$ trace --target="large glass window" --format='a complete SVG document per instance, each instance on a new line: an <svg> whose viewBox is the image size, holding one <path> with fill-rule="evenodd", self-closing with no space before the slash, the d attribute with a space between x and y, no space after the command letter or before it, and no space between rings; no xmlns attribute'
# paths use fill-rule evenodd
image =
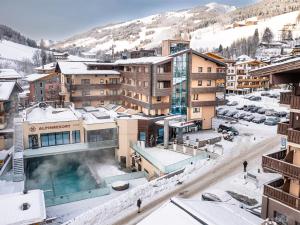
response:
<svg viewBox="0 0 300 225"><path fill-rule="evenodd" d="M87 132L87 136L88 142L95 142L109 140L113 140L117 139L117 129L115 128L110 128L112 129L107 129L97 130L89 131Z"/></svg>
<svg viewBox="0 0 300 225"><path fill-rule="evenodd" d="M173 70L173 84L172 97L171 112L174 114L178 114L185 115L187 110L187 87L188 65L188 57L187 53L185 53L174 57Z"/></svg>
<svg viewBox="0 0 300 225"><path fill-rule="evenodd" d="M80 143L80 131L78 130L74 131L72 131L72 142L75 143Z"/></svg>
<svg viewBox="0 0 300 225"><path fill-rule="evenodd" d="M141 141L145 141L146 139L146 132L139 132L139 140Z"/></svg>
<svg viewBox="0 0 300 225"><path fill-rule="evenodd" d="M41 146L44 147L57 145L68 144L70 143L70 132L60 132L58 133L51 133L41 134Z"/></svg>

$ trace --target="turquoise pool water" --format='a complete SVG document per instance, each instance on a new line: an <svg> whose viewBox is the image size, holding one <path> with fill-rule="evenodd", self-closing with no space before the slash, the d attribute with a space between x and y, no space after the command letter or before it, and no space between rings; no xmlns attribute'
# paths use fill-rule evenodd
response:
<svg viewBox="0 0 300 225"><path fill-rule="evenodd" d="M77 160L83 157L81 154L72 154L72 156L65 155L63 156L55 156L31 159L26 162L26 185L27 189L42 189L44 192L46 206L50 206L60 204L101 196L109 193L109 188L107 188L105 184L99 185L93 177L87 167Z"/></svg>

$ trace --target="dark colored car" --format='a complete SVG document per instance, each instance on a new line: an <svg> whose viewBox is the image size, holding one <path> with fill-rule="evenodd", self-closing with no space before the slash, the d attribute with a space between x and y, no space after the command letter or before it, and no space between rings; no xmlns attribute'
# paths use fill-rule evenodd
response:
<svg viewBox="0 0 300 225"><path fill-rule="evenodd" d="M269 119L268 117L264 123L266 125L273 126L277 125L278 122L280 122L280 118L276 117L269 117Z"/></svg>
<svg viewBox="0 0 300 225"><path fill-rule="evenodd" d="M244 111L249 111L253 108L257 106L254 105L247 105L244 109Z"/></svg>
<svg viewBox="0 0 300 225"><path fill-rule="evenodd" d="M262 98L259 96L251 96L249 99L249 100L254 101L260 101Z"/></svg>
<svg viewBox="0 0 300 225"><path fill-rule="evenodd" d="M277 94L272 94L268 97L273 98L278 98L280 96Z"/></svg>
<svg viewBox="0 0 300 225"><path fill-rule="evenodd" d="M262 91L261 96L270 96L270 93L268 92L263 92Z"/></svg>
<svg viewBox="0 0 300 225"><path fill-rule="evenodd" d="M260 124L260 123L264 123L266 119L266 117L264 116L257 116L259 117L255 117L252 121L252 122Z"/></svg>
<svg viewBox="0 0 300 225"><path fill-rule="evenodd" d="M266 110L265 108L261 108L257 110L257 113L261 114L265 114Z"/></svg>
<svg viewBox="0 0 300 225"><path fill-rule="evenodd" d="M275 112L274 116L279 117L286 117L286 116L288 113L284 111L279 111L281 112Z"/></svg>
<svg viewBox="0 0 300 225"><path fill-rule="evenodd" d="M256 106L252 108L251 107L250 112L254 113L258 111L261 107L258 107Z"/></svg>
<svg viewBox="0 0 300 225"><path fill-rule="evenodd" d="M222 131L231 132L236 136L237 135L239 135L239 133L237 129L231 126L227 126L222 124L220 126L219 124L218 132L224 132Z"/></svg>
<svg viewBox="0 0 300 225"><path fill-rule="evenodd" d="M247 106L245 105L241 106L236 107L237 110L242 110Z"/></svg>

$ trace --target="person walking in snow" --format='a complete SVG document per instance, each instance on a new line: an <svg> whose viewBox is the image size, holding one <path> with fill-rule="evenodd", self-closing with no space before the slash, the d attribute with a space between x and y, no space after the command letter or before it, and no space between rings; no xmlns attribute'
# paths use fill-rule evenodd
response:
<svg viewBox="0 0 300 225"><path fill-rule="evenodd" d="M245 161L243 162L244 172L246 172L248 163L249 162Z"/></svg>
<svg viewBox="0 0 300 225"><path fill-rule="evenodd" d="M138 213L140 213L140 210L142 202L140 198L137 200Z"/></svg>

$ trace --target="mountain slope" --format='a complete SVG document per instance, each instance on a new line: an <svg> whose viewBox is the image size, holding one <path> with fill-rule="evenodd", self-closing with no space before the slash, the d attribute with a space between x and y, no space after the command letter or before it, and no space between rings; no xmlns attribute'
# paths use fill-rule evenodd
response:
<svg viewBox="0 0 300 225"><path fill-rule="evenodd" d="M260 33L265 26L271 26L271 29L275 32L280 29L287 23L295 23L294 13L293 16L283 17L284 21L280 21L280 24L264 23L270 18L286 13L293 12L300 9L300 0L264 0L243 8L237 9L233 6L222 5L216 3L212 3L190 9L173 12L168 12L154 15L122 23L103 26L95 28L87 32L80 34L58 43L51 47L66 50L75 48L80 51L84 51L97 52L101 51L105 52L113 46L115 51L121 51L125 49L146 48L158 47L163 39L174 38L178 38L191 39L191 43L194 48L208 48L217 47L221 43L228 47L234 40L252 35L256 27L254 26L248 26L240 29L236 28L232 29L239 32L225 31L226 26L235 22L254 17L258 17L258 22ZM218 32L222 32L221 36Z"/></svg>

